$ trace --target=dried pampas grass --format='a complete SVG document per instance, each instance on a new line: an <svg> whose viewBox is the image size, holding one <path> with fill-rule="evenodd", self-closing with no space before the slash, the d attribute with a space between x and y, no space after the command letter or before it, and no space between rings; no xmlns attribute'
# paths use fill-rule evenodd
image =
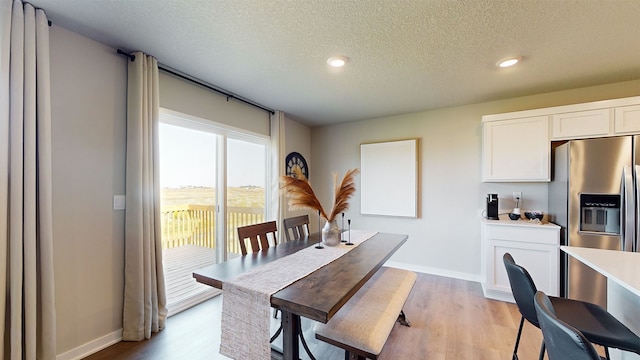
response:
<svg viewBox="0 0 640 360"><path fill-rule="evenodd" d="M349 209L349 205L348 201L356 190L354 180L355 175L360 172L357 168L347 171L339 184L337 181L337 174L334 174L334 185L335 189L333 206L331 210L327 215L315 194L310 184L304 177L300 169L294 168L294 177L288 176L282 176L282 187L289 200L289 207L292 209L311 209L320 212L321 216L330 222L336 219L337 215Z"/></svg>

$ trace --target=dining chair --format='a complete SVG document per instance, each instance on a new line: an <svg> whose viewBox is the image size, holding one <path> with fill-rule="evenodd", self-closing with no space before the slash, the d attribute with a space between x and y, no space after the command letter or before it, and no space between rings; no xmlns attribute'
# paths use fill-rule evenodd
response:
<svg viewBox="0 0 640 360"><path fill-rule="evenodd" d="M286 241L290 241L296 239L301 239L309 234L309 215L304 215L288 218L283 219L283 225ZM274 313L274 318L277 318L278 314L277 309Z"/></svg>
<svg viewBox="0 0 640 360"><path fill-rule="evenodd" d="M541 290L535 293L534 304L538 320L546 347L549 360L600 360L602 359L590 341L577 329L559 319L549 298Z"/></svg>
<svg viewBox="0 0 640 360"><path fill-rule="evenodd" d="M283 219L283 226L284 228L286 241L290 241L294 239L299 239L309 235L309 215L304 215L288 218Z"/></svg>
<svg viewBox="0 0 640 360"><path fill-rule="evenodd" d="M269 234L271 234L272 241L275 245L277 243L277 239L276 235L277 231L277 225L275 221L260 223L237 228L238 239L239 239L242 255L247 255L247 247L245 243L245 239L249 239L251 250L254 253L263 250L265 250L270 246L269 241Z"/></svg>
<svg viewBox="0 0 640 360"><path fill-rule="evenodd" d="M640 354L640 338L604 309L598 305L588 302L558 297L549 297L559 319L576 328L591 342L604 347L606 359L610 359L608 348L611 347ZM534 302L534 298L537 291L536 285L527 270L523 267L516 264L513 258L509 253L504 253L503 259L513 296L517 306L522 316L512 357L513 360L518 360L517 351L525 319L533 325L540 328ZM540 351L540 360L542 360L545 352L545 344L543 340Z"/></svg>

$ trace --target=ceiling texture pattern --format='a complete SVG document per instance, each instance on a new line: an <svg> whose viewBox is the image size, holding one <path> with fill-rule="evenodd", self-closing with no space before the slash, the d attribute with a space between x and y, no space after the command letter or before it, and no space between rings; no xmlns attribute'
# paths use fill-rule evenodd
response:
<svg viewBox="0 0 640 360"><path fill-rule="evenodd" d="M262 0L29 0L45 10L54 24L113 47L129 51L141 50L156 57L160 64L269 108L284 111L287 116L313 126L366 119L629 80L640 79L640 0ZM332 55L343 55L349 58L348 64L339 70L328 67L325 60ZM495 62L511 56L521 56L524 60L513 68L499 69Z"/></svg>

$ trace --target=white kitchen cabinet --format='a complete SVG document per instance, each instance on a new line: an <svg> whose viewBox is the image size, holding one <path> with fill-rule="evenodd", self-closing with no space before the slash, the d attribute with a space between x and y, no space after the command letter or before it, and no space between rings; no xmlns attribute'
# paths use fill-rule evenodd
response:
<svg viewBox="0 0 640 360"><path fill-rule="evenodd" d="M483 119L482 182L537 182L550 180L550 166L551 142L585 138L590 138L625 135L640 135L640 96L607 100L498 114L484 115Z"/></svg>
<svg viewBox="0 0 640 360"><path fill-rule="evenodd" d="M614 131L616 135L636 134L640 134L640 105L634 105L630 106L619 107L615 108L614 127Z"/></svg>
<svg viewBox="0 0 640 360"><path fill-rule="evenodd" d="M550 181L550 148L548 116L529 117L508 119L496 121L483 121L483 167L482 182Z"/></svg>
<svg viewBox="0 0 640 360"><path fill-rule="evenodd" d="M547 295L559 296L559 264L560 260L559 239L560 227L552 223L540 224L534 223L524 220L513 221L508 219L494 220L483 219L481 226L482 256L482 286L485 297L505 301L514 302L508 278L503 261L503 255L507 252L511 254L516 263L527 269L539 290L544 291Z"/></svg>
<svg viewBox="0 0 640 360"><path fill-rule="evenodd" d="M640 105L631 105L612 108L606 108L594 110L564 113L552 115L551 120L551 140L561 140L602 137L621 135L633 135L640 134Z"/></svg>
<svg viewBox="0 0 640 360"><path fill-rule="evenodd" d="M551 116L552 140L556 140L575 139L607 136L611 134L611 109L603 109L555 114Z"/></svg>

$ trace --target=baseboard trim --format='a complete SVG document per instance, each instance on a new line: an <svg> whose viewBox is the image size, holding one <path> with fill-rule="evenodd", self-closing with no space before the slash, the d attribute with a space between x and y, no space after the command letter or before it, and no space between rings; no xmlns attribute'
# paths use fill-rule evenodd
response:
<svg viewBox="0 0 640 360"><path fill-rule="evenodd" d="M481 276L477 274L473 274L453 271L445 270L438 268L436 268L421 266L399 262L391 261L387 261L385 265L402 269L428 274L463 280L477 282L481 282Z"/></svg>
<svg viewBox="0 0 640 360"><path fill-rule="evenodd" d="M483 291L485 298L501 301L506 302L515 303L515 301L512 294L501 291L487 289L484 283L483 286Z"/></svg>
<svg viewBox="0 0 640 360"><path fill-rule="evenodd" d="M78 360L84 358L119 342L122 341L122 329L118 330L75 348L62 354L56 355L56 360ZM181 302L169 310L168 316L176 315L192 306L212 298L219 295L221 291L217 289L213 289L209 290L206 290L188 301Z"/></svg>
<svg viewBox="0 0 640 360"><path fill-rule="evenodd" d="M62 354L57 356L55 360L78 360L97 352L112 345L122 341L122 329L120 329ZM481 282L481 275L446 270L392 261L387 261L385 265L402 269L428 274L476 282ZM179 306L172 309L171 315L174 315L184 310L183 306ZM212 295L210 292L202 297L214 297L218 294ZM498 294L491 294L493 298L498 299ZM499 299L507 302L508 299ZM202 301L202 298L197 300Z"/></svg>
<svg viewBox="0 0 640 360"><path fill-rule="evenodd" d="M56 356L56 360L78 360L88 356L99 351L117 343L122 341L122 329L118 330L87 343L80 346L64 353Z"/></svg>

